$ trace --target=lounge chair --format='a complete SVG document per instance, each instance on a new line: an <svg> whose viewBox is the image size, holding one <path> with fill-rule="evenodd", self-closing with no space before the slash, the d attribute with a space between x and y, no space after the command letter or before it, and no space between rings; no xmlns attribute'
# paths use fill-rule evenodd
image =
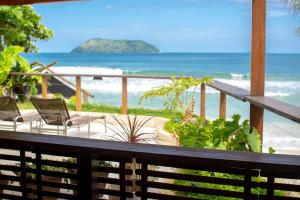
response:
<svg viewBox="0 0 300 200"><path fill-rule="evenodd" d="M13 125L1 124L0 126L2 127L9 128L13 127L13 130L16 131L17 129L17 125L20 123L30 123L30 131L32 131L33 127L33 122L38 122L41 120L41 116L37 113L33 112L27 114L21 115L21 114L17 106L15 99L12 98L8 96L3 96L5 97L0 97L0 120L3 121L9 122L13 122Z"/></svg>
<svg viewBox="0 0 300 200"><path fill-rule="evenodd" d="M96 120L104 120L105 130L106 133L107 131L106 122L106 118L104 115L96 116L92 116L85 114L74 114L70 115L65 102L62 98L49 99L35 98L31 98L31 101L41 116L44 122L48 125L52 125L57 126L57 131L59 135L60 127L62 127L63 134L66 135L67 133L67 129L70 128L74 127L78 128L78 132L81 127L88 125L88 138L90 134L90 123ZM43 130L42 125L41 125L39 130ZM45 129L48 130L55 130L53 129Z"/></svg>

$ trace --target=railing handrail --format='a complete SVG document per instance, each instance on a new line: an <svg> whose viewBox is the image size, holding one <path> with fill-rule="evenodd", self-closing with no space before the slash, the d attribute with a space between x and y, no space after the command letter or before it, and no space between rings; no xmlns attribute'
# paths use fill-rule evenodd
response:
<svg viewBox="0 0 300 200"><path fill-rule="evenodd" d="M218 166L237 168L241 167L245 168L262 170L267 169L269 171L291 173L295 173L295 175L300 176L300 156L294 155L285 155L245 152L231 151L204 149L198 149L179 147L155 145L151 144L138 144L122 142L112 141L81 138L39 134L7 131L1 130L0 139L0 144L1 148L8 148L11 146L18 146L21 148L29 148L33 147L50 151L61 151L71 153L97 153L101 152L101 155L106 156L134 157L138 159L149 160L164 161L167 159L171 162L178 162L180 160L183 164L206 165L213 165L214 163Z"/></svg>
<svg viewBox="0 0 300 200"><path fill-rule="evenodd" d="M98 77L117 78L137 78L154 79L171 79L171 76L157 76L139 75L118 75L100 74L80 74L62 73L53 74L47 73L31 73L15 72L11 72L10 75L18 75L35 76L39 76L50 77L59 76L74 77L78 76L79 77ZM201 78L199 77L194 77L197 78ZM179 77L177 76L176 76L177 78Z"/></svg>
<svg viewBox="0 0 300 200"><path fill-rule="evenodd" d="M300 107L274 99L269 97L259 96L259 101L257 96L251 96L249 91L217 80L213 81L215 82L207 85L219 91L222 94L227 95L237 99L241 101L248 102L257 106L263 108L295 122L300 124ZM138 75L120 75L98 74L81 74L59 73L55 74L47 73L31 73L15 72L11 72L10 75L23 75L32 76L53 77L57 76L80 77L95 77L118 78L122 78L123 80L131 78L154 79L164 79L168 80L171 79L171 76L160 76ZM219 106L222 106L222 116L219 117L226 117L226 98L222 98L225 102ZM127 110L127 97L125 93L123 99L124 101L122 106L123 108L123 114L125 114ZM187 77L200 78L202 77L188 76L175 76L175 78ZM127 80L122 83L126 83L124 91L127 93ZM203 98L205 99L205 93ZM206 106L202 106L202 110L203 108Z"/></svg>

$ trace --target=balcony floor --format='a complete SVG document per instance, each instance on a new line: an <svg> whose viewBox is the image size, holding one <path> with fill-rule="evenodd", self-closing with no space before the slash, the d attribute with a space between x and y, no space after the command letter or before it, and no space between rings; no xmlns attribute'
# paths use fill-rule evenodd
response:
<svg viewBox="0 0 300 200"><path fill-rule="evenodd" d="M278 131L278 127L283 126L280 124L272 124L268 122L264 122L265 130L263 141L263 152L268 152L269 147L275 148L276 153L285 154L289 154L300 155L300 138L293 135L288 134L283 130L289 127L282 127L282 131ZM113 121L111 116L114 115L126 122L126 115L118 115L106 113L85 112L81 112L81 114L92 115L105 115L107 118L107 133L105 133L104 120L99 120L91 123L91 130L89 135L88 132L88 126L85 126L79 129L79 132L77 128L72 128L68 129L67 136L76 137L88 138L93 139L112 140L116 140L115 137L119 137L112 131L112 129L121 128ZM163 127L167 119L158 117L155 117L150 121L141 129L141 133L151 133L146 135L147 139L148 137L152 138L146 142L148 143L153 144L170 145L174 146L178 145L177 139L171 134L163 130ZM19 124L17 130L23 132L30 132L29 124ZM46 128L52 128L54 131L42 131L42 134L46 134L57 135L56 126L46 126ZM33 111L27 110L22 110L21 113L25 114ZM150 117L144 116L139 116L138 119L140 120ZM7 123L1 121L0 124L5 124L12 125L12 123ZM38 133L37 128L32 131ZM62 131L60 131L60 135L63 135ZM70 112L71 114L76 112Z"/></svg>

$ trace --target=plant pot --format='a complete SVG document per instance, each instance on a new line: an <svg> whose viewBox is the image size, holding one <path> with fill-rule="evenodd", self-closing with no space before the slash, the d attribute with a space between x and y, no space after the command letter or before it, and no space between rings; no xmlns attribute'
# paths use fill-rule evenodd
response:
<svg viewBox="0 0 300 200"><path fill-rule="evenodd" d="M31 87L28 85L14 85L12 89L14 94L17 95L18 99L23 102L24 101L29 100L31 95Z"/></svg>

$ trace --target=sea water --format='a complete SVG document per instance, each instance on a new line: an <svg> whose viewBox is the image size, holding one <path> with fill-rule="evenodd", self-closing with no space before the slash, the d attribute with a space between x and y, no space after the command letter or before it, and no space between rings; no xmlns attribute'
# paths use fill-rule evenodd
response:
<svg viewBox="0 0 300 200"><path fill-rule="evenodd" d="M82 54L60 53L41 53L37 54L29 54L23 55L32 62L37 60L45 64L48 64L54 61L58 62L53 69L59 73L112 74L116 75L125 74L154 75L180 75L201 77L210 76L223 82L249 90L250 86L250 67L251 63L250 54L244 53L170 53L148 54ZM300 106L300 54L267 54L266 59L266 74L265 95L295 105ZM82 78L82 88L90 91L95 94L94 102L102 103L121 106L121 93L122 87L120 78L105 78L101 81L90 78ZM130 107L162 108L163 104L161 99L139 103L139 97L144 92L169 82L165 80L141 79L128 79L128 103ZM300 126L295 123L269 112L265 112L265 130L270 133L285 136L300 137ZM249 104L228 97L227 104L227 118L236 113L241 115L245 119L249 118ZM210 119L218 117L219 99L219 92L208 87L207 92L207 115ZM199 104L197 102L195 111L199 114ZM196 100L199 102L199 88L196 95Z"/></svg>

